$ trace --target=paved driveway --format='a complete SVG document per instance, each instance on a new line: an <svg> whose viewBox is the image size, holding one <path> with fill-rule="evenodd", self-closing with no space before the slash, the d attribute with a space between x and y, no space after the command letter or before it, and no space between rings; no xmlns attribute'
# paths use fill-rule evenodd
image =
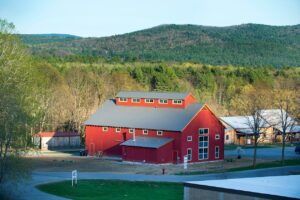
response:
<svg viewBox="0 0 300 200"><path fill-rule="evenodd" d="M282 149L278 147L274 148L257 148L257 158L268 159L276 159L280 160L281 158L281 151ZM294 151L295 147L286 147L285 150L285 159L299 158L300 160L300 155L295 153ZM248 149L243 149L242 157L253 157L254 149L252 148L246 148ZM237 151L235 150L225 150L225 156L237 156Z"/></svg>
<svg viewBox="0 0 300 200"><path fill-rule="evenodd" d="M213 180L234 178L255 177L271 176L282 175L288 175L294 172L300 173L300 166L291 166L289 167L285 167L264 169L236 172L220 173L216 174L198 175L181 176L177 175L146 175L140 174L104 173L80 172L78 173L79 179L95 179L116 180L144 181L154 181L177 182L195 181L206 180ZM32 172L32 179L25 182L19 184L18 191L13 186L13 190L17 196L17 199L24 200L46 199L55 200L53 199L63 200L64 198L59 197L52 195L44 193L35 188L36 185L45 183L50 182L66 180L70 180L71 176L71 172ZM79 180L78 184L80 184L80 180Z"/></svg>

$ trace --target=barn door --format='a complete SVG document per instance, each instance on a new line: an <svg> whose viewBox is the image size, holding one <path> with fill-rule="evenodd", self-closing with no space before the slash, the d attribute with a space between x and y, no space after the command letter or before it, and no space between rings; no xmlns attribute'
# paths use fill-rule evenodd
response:
<svg viewBox="0 0 300 200"><path fill-rule="evenodd" d="M173 151L173 160L174 164L177 164L178 162L178 152L177 151Z"/></svg>
<svg viewBox="0 0 300 200"><path fill-rule="evenodd" d="M123 141L126 141L127 140L126 136L126 132L123 132Z"/></svg>
<svg viewBox="0 0 300 200"><path fill-rule="evenodd" d="M95 153L95 147L94 143L91 143L90 146L90 150L89 155L93 156Z"/></svg>

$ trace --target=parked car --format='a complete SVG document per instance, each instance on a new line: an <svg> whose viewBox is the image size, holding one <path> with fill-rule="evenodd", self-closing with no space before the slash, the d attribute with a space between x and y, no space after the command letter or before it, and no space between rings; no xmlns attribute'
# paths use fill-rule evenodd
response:
<svg viewBox="0 0 300 200"><path fill-rule="evenodd" d="M84 149L82 150L80 150L80 156L87 156L88 154L88 150Z"/></svg>
<svg viewBox="0 0 300 200"><path fill-rule="evenodd" d="M300 143L297 143L295 149L295 153L296 153L300 154Z"/></svg>

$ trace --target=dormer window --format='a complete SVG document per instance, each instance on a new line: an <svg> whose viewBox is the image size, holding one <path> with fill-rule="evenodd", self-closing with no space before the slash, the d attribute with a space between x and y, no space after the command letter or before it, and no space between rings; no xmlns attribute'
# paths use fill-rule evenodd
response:
<svg viewBox="0 0 300 200"><path fill-rule="evenodd" d="M148 98L144 100L146 101L144 102L149 103L154 103L154 99L150 99Z"/></svg>
<svg viewBox="0 0 300 200"><path fill-rule="evenodd" d="M166 99L159 99L159 103L162 104L167 104L168 102L168 100Z"/></svg>
<svg viewBox="0 0 300 200"><path fill-rule="evenodd" d="M173 104L182 104L182 100L173 100Z"/></svg>
<svg viewBox="0 0 300 200"><path fill-rule="evenodd" d="M119 99L120 102L127 102L127 98L121 97Z"/></svg>
<svg viewBox="0 0 300 200"><path fill-rule="evenodd" d="M140 103L140 98L132 98L132 103Z"/></svg>

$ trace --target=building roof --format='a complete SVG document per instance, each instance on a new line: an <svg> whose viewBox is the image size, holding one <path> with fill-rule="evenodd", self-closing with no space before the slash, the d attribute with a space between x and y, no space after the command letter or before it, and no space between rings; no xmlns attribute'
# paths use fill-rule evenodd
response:
<svg viewBox="0 0 300 200"><path fill-rule="evenodd" d="M264 110L261 110L261 114L263 118L267 121L269 125L273 126L278 130L282 132L282 122L286 123L287 124L287 128L286 132L294 132L294 130L292 130L294 125L296 125L296 121L288 115L288 114L285 110L275 109L268 109Z"/></svg>
<svg viewBox="0 0 300 200"><path fill-rule="evenodd" d="M159 130L180 131L184 129L184 128L201 109L204 105L197 103L192 103L184 108L171 108L167 107L163 108L154 107L130 106L124 106L116 105L115 100L107 100L96 112L96 113L89 118L85 123L85 125L103 126L120 127L134 128L149 129Z"/></svg>
<svg viewBox="0 0 300 200"><path fill-rule="evenodd" d="M34 135L34 136L39 137L71 137L80 136L79 133L75 132L57 132L51 131L53 132L40 132Z"/></svg>
<svg viewBox="0 0 300 200"><path fill-rule="evenodd" d="M184 184L185 186L192 187L214 191L219 191L227 193L233 193L243 195L245 195L267 199L300 199L300 194L299 185L300 175L291 175L287 176L272 176L266 177L244 178L231 179L219 180L197 181L188 182Z"/></svg>
<svg viewBox="0 0 300 200"><path fill-rule="evenodd" d="M117 97L134 98L146 98L163 99L175 99L182 100L186 98L189 94L188 92L183 93L169 92L148 92L130 91L121 91L115 96Z"/></svg>
<svg viewBox="0 0 300 200"><path fill-rule="evenodd" d="M253 117L251 116L232 116L228 117L220 117L221 120L234 129L249 129L253 128ZM262 118L260 126L261 128L265 128L268 127L268 123L263 119Z"/></svg>
<svg viewBox="0 0 300 200"><path fill-rule="evenodd" d="M167 138L145 137L139 137L141 136L137 137L136 138L134 142L133 139L130 139L126 141L121 144L123 146L141 147L150 148L159 148L172 141L173 141L173 138Z"/></svg>

